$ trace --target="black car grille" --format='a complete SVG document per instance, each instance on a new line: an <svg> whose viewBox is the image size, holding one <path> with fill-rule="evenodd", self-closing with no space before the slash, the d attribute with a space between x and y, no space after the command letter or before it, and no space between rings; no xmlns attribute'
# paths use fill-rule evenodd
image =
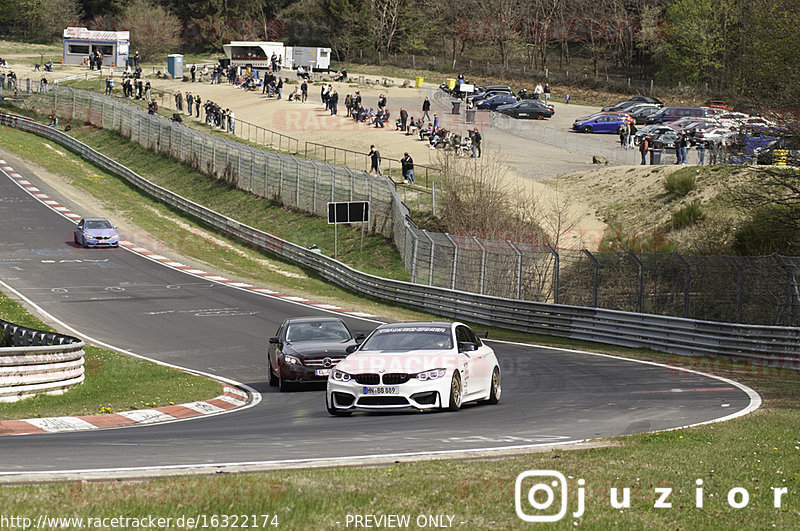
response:
<svg viewBox="0 0 800 531"><path fill-rule="evenodd" d="M305 358L304 361L304 365L310 368L332 368L345 358L343 356L324 356L320 358L311 358L313 359ZM325 359L329 359L330 362L327 366L324 362Z"/></svg>
<svg viewBox="0 0 800 531"><path fill-rule="evenodd" d="M387 373L389 374L384 374L382 379L384 384L389 385L396 385L406 383L410 379L410 375L405 373Z"/></svg>
<svg viewBox="0 0 800 531"><path fill-rule="evenodd" d="M357 383L364 385L380 385L380 375L372 373L365 373L353 376Z"/></svg>
<svg viewBox="0 0 800 531"><path fill-rule="evenodd" d="M359 399L358 404L366 406L372 405L379 406L405 406L409 405L408 401L404 397L396 396L367 396Z"/></svg>
<svg viewBox="0 0 800 531"><path fill-rule="evenodd" d="M418 393L411 396L411 398L420 404L428 405L432 405L436 404L438 394L435 391L433 392Z"/></svg>

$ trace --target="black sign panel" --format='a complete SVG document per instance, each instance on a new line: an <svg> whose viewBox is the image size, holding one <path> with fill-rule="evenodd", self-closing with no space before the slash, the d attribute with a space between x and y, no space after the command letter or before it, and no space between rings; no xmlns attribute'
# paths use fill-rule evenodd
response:
<svg viewBox="0 0 800 531"><path fill-rule="evenodd" d="M348 223L369 222L369 202L365 201L357 201L353 202L328 202L328 224Z"/></svg>

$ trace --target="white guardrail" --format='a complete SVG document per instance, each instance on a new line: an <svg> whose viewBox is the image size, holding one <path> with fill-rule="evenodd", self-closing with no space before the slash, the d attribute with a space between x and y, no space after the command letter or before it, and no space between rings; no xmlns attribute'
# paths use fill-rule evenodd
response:
<svg viewBox="0 0 800 531"><path fill-rule="evenodd" d="M106 170L122 177L147 194L203 222L224 234L293 263L312 270L330 282L359 294L458 320L521 331L629 347L637 347L690 356L705 355L735 357L761 364L800 369L800 327L750 325L696 320L666 316L502 298L381 278L355 270L340 262L231 219L152 183L129 169L64 133L20 116L0 113L0 124L37 134L60 144Z"/></svg>
<svg viewBox="0 0 800 531"><path fill-rule="evenodd" d="M74 337L31 329L0 319L0 345L12 346L0 346L0 402L11 402L39 394L60 394L84 381L84 342Z"/></svg>

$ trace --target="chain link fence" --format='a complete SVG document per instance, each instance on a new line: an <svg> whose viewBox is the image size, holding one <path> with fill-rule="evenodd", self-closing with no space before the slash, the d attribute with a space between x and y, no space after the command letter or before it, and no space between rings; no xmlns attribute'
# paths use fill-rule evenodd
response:
<svg viewBox="0 0 800 531"><path fill-rule="evenodd" d="M737 323L800 326L800 297L797 278L800 257L767 256L763 257L691 256L672 254L597 253L557 250L546 244L486 240L478 238L428 232L417 228L391 180L343 167L249 146L212 135L146 113L136 107L96 93L61 87L34 87L26 93L24 104L30 109L86 122L112 130L150 149L181 160L197 170L265 198L273 198L289 206L326 217L328 201L371 201L371 231L393 238L414 283L507 298Z"/></svg>

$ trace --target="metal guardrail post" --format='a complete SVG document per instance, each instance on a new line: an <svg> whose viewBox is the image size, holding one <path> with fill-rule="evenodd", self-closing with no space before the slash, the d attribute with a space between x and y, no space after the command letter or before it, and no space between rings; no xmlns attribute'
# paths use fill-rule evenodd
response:
<svg viewBox="0 0 800 531"><path fill-rule="evenodd" d="M418 247L419 239L414 231L409 231L413 239L412 263L411 280L412 284L417 282L417 276L418 266L417 262L418 256Z"/></svg>
<svg viewBox="0 0 800 531"><path fill-rule="evenodd" d="M599 275L599 263L593 255L586 249L582 249L582 252L589 258L593 265L593 283L592 306L596 308L598 305L598 297Z"/></svg>
<svg viewBox="0 0 800 531"><path fill-rule="evenodd" d="M625 253L632 258L636 264L638 268L637 281L637 313L641 313L643 305L643 265L639 258L632 251L626 250Z"/></svg>
<svg viewBox="0 0 800 531"><path fill-rule="evenodd" d="M549 243L545 243L545 245L550 252L554 258L554 267L553 290L553 296L554 304L558 304L559 296L559 279L560 259L559 254Z"/></svg>
<svg viewBox="0 0 800 531"><path fill-rule="evenodd" d="M688 318L689 312L690 294L691 276L691 270L689 265L687 261L677 252L671 253L679 260L684 267L685 271L684 299L682 316L685 318Z"/></svg>

